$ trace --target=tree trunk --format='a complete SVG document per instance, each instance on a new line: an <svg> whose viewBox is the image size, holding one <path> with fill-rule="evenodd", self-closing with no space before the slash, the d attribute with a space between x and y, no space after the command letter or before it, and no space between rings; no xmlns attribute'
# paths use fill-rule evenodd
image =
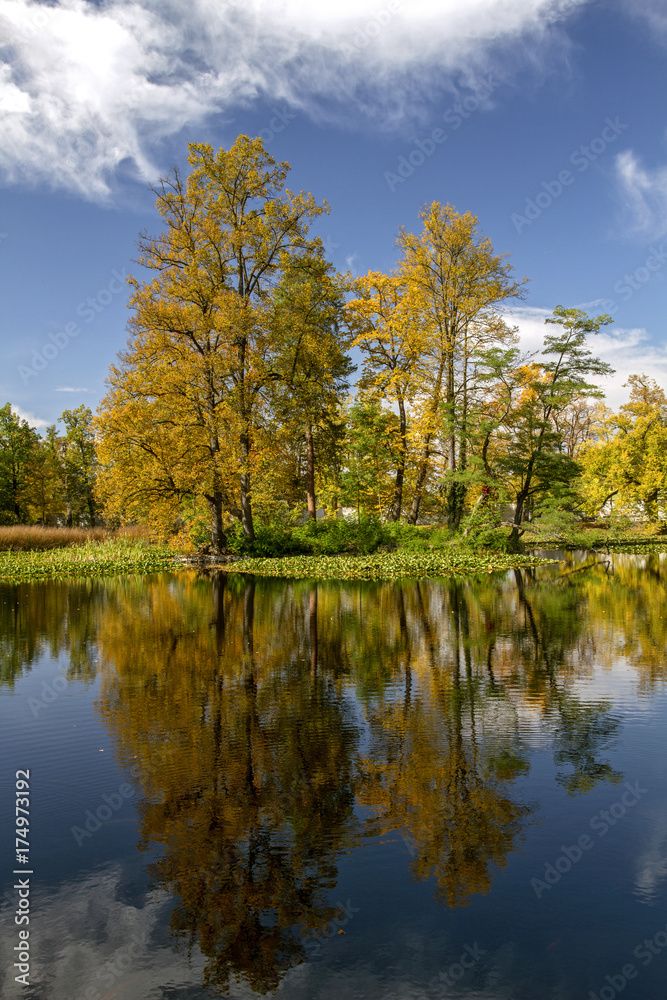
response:
<svg viewBox="0 0 667 1000"><path fill-rule="evenodd" d="M226 540L226 536L223 527L223 522L222 518L223 510L223 501L221 492L215 489L213 494L207 495L206 498L208 502L211 516L211 546L214 552L219 553L224 551Z"/></svg>
<svg viewBox="0 0 667 1000"><path fill-rule="evenodd" d="M448 469L453 476L457 470L457 448L454 367L454 349L453 344L448 344L448 350L446 356L447 374L446 381L447 447ZM460 520L459 511L460 503L459 499L460 485L453 479L447 489L447 519L448 527L456 529Z"/></svg>
<svg viewBox="0 0 667 1000"><path fill-rule="evenodd" d="M519 533L519 529L522 522L526 502L529 496L532 479L535 457L535 453L530 457L526 470L526 474L523 487L517 495L515 514L511 536L517 538Z"/></svg>
<svg viewBox="0 0 667 1000"><path fill-rule="evenodd" d="M467 336L466 339L466 352L464 360L463 385L459 442L458 467L459 474L465 472L467 465L467 411L468 403L467 380ZM464 483L459 481L453 484L452 503L452 526L455 531L459 529L464 512L467 489Z"/></svg>
<svg viewBox="0 0 667 1000"><path fill-rule="evenodd" d="M430 455L429 446L433 435L430 431L426 436L422 453L422 461L418 476L412 505L407 520L409 524L416 525L419 514L423 490L428 472L428 463ZM439 405L445 362L442 358L439 368L434 388L430 417L435 418Z"/></svg>
<svg viewBox="0 0 667 1000"><path fill-rule="evenodd" d="M241 521L244 533L246 537L250 542L254 542L255 536L250 490L251 488L251 478L249 469L250 447L249 429L246 427L240 438L242 461L242 471L240 479L241 495Z"/></svg>
<svg viewBox="0 0 667 1000"><path fill-rule="evenodd" d="M424 447L422 461L418 475L413 500L410 511L407 518L407 524L416 525L418 518L423 490L428 471L429 446L431 435L428 435Z"/></svg>
<svg viewBox="0 0 667 1000"><path fill-rule="evenodd" d="M93 497L91 492L89 490L87 497L87 504L88 508L91 527L96 527L95 510L95 506Z"/></svg>
<svg viewBox="0 0 667 1000"><path fill-rule="evenodd" d="M240 412L244 421L240 441L242 468L240 480L241 502L241 522L245 536L252 543L255 538L251 499L251 480L249 463L250 457L250 428L251 424L250 409L246 404L245 389L245 377L247 340L246 336L240 336L238 343L238 364L239 368Z"/></svg>
<svg viewBox="0 0 667 1000"><path fill-rule="evenodd" d="M403 492L406 458L406 435L407 425L404 399L398 398L399 416L400 440L400 453L398 465L396 473L394 495L388 516L389 521L396 522L400 520L403 502Z"/></svg>
<svg viewBox="0 0 667 1000"><path fill-rule="evenodd" d="M534 469L535 461L541 452L546 425L552 410L549 408L545 414L535 447L531 455L526 468L526 473L523 486L517 497L515 514L513 526L510 538L517 539L519 535L519 530L523 517L525 505L530 495L530 490Z"/></svg>
<svg viewBox="0 0 667 1000"><path fill-rule="evenodd" d="M19 500L19 493L18 478L14 470L12 478L13 503L14 513L19 524L21 521L21 512Z"/></svg>
<svg viewBox="0 0 667 1000"><path fill-rule="evenodd" d="M315 453L312 429L312 425L308 424L305 432L306 448L306 482L307 502L308 518L313 521L317 521L317 510L315 490Z"/></svg>

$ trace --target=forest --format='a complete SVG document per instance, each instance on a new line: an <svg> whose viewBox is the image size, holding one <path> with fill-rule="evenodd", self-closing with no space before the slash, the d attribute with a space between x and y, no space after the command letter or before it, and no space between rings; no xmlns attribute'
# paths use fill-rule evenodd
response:
<svg viewBox="0 0 667 1000"><path fill-rule="evenodd" d="M507 320L512 304L524 298L528 278L515 276L507 254L497 253L474 215L437 202L422 207L418 231L398 230L395 269L357 277L336 271L311 227L329 208L309 194L287 188L288 163L276 163L260 140L241 135L228 151L191 143L187 178L174 168L155 188L162 232L140 234L138 262L148 277L132 277L127 345L109 372L107 392L95 416L87 406L67 411L40 436L6 404L0 411L0 524L82 525L147 524L154 535L186 550L208 546L213 552L282 550L287 537L315 535L336 520L364 525L439 525L451 538L477 536L492 544L520 537L526 527L620 519L662 523L667 499L667 398L662 387L643 373L628 376L628 400L615 413L605 406L601 381L613 371L595 353L595 335L613 319L558 305L547 319L541 350L522 353L517 330Z"/></svg>

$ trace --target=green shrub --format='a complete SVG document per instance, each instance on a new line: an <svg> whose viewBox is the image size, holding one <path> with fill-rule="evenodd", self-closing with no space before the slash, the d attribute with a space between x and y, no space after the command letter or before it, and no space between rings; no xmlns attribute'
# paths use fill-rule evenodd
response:
<svg viewBox="0 0 667 1000"><path fill-rule="evenodd" d="M524 545L519 537L513 535L510 528L505 527L488 527L480 530L464 538L458 539L461 545L474 551L487 551L501 553L519 553L524 551Z"/></svg>
<svg viewBox="0 0 667 1000"><path fill-rule="evenodd" d="M297 538L288 530L280 526L255 524L255 540L251 543L247 538L240 523L236 522L229 531L227 537L227 545L230 551L237 555L266 557L298 554L304 551Z"/></svg>
<svg viewBox="0 0 667 1000"><path fill-rule="evenodd" d="M309 521L292 530L292 537L301 547L300 551L316 555L334 555L348 552L366 555L372 553L382 544L390 541L383 525L375 518L369 515L363 514L358 518Z"/></svg>

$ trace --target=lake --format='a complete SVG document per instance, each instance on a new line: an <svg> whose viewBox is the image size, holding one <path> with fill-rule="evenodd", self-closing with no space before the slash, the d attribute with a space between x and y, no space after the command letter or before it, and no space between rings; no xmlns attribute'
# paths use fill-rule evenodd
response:
<svg viewBox="0 0 667 1000"><path fill-rule="evenodd" d="M667 554L560 554L562 565L472 578L379 583L293 582L192 571L94 581L0 587L2 879L2 996L42 1000L146 1000L277 994L287 1000L463 998L481 1000L658 1000L667 978ZM15 841L14 813L19 797L29 808L29 836ZM22 959L29 966L28 987L17 981Z"/></svg>

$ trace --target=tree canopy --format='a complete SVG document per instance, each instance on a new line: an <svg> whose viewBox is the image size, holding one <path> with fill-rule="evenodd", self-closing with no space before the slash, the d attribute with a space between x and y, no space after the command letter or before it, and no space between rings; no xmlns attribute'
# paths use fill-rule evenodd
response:
<svg viewBox="0 0 667 1000"><path fill-rule="evenodd" d="M542 347L523 354L511 318L512 303L524 297L527 279L515 276L506 253L498 253L473 214L436 201L421 208L417 233L401 226L396 238L396 266L386 274L375 269L357 278L336 271L313 228L329 206L287 186L289 164L275 162L259 139L241 135L228 150L190 143L188 176L174 168L154 189L161 232L139 235L139 275L131 278L129 339L109 375L108 390L95 419L85 406L62 414L63 434L50 427L42 438L6 405L0 412L0 516L3 521L80 524L142 522L183 544L224 549L232 535L255 545L256 529L348 513L387 522L444 523L452 532L505 522L517 538L526 524L556 510L581 518L617 513L659 522L667 516L666 399L664 389L647 375L633 374L626 383L631 396L616 415L604 407L604 380L613 370L594 353L594 337L612 318L560 305L547 317Z"/></svg>

